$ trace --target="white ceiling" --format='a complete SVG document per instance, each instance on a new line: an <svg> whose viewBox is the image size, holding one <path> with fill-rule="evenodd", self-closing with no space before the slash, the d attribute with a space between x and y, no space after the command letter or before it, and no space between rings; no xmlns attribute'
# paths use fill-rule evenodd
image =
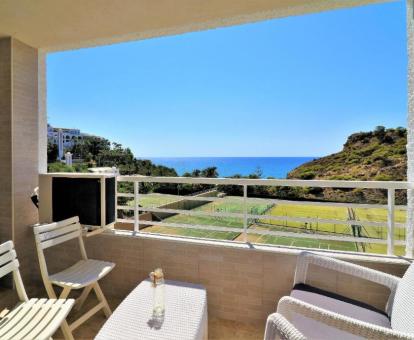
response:
<svg viewBox="0 0 414 340"><path fill-rule="evenodd" d="M372 3L385 2L380 0L0 0L0 36L12 36L31 46L51 50L60 50L91 46L186 32L237 24L267 19L363 5Z"/></svg>

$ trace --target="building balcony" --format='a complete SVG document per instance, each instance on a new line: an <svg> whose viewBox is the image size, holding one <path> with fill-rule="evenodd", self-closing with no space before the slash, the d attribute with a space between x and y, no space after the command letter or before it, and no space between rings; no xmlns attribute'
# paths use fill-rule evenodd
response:
<svg viewBox="0 0 414 340"><path fill-rule="evenodd" d="M119 186L124 186L126 190L118 190L116 208L118 215L117 224L101 233L85 238L89 257L117 263L115 269L102 280L102 287L113 308L156 267L163 268L166 278L202 284L207 288L210 338L262 338L267 316L275 311L278 301L292 289L298 255L305 250L356 263L401 277L413 259L414 227L414 183L414 13L412 1L407 1L407 160L407 182L295 181L224 179L119 177ZM0 178L2 193L0 200L0 241L13 240L18 256L23 279L30 298L46 296L39 269L32 227L39 219L38 211L29 199L33 189L39 185L39 175L47 172L47 146L46 59L48 53L183 33L376 3L376 0L347 1L308 1L298 0L276 1L128 1L122 6L113 1L58 1L41 0L34 2L17 0L0 2L0 101L1 105ZM262 186L296 188L341 188L345 190L377 190L384 194L385 202L297 202L286 198L251 195L252 188ZM311 266L309 282L327 290L346 296L350 296L384 310L388 291L379 285ZM177 191L156 199L144 187L154 184L172 184L176 190L180 185L197 185L221 192L220 186L232 186L238 190L232 194L210 196L209 192L190 196ZM74 263L80 251L74 241L46 251L52 274ZM105 320L100 314L74 332L75 338L93 338ZM0 307L11 307L16 300L9 280L1 280ZM407 194L407 206L395 202L401 193ZM188 202L199 202L198 208ZM139 125L146 126L145 117ZM324 212L316 214L320 206Z"/></svg>
<svg viewBox="0 0 414 340"><path fill-rule="evenodd" d="M208 300L209 334L211 339L227 339L232 338L263 339L267 315L275 312L278 301L292 290L298 254L305 250L356 263L401 277L410 263L410 245L406 243L405 236L409 229L401 216L406 213L406 206L395 205L395 191L411 190L411 184L404 182L370 182L324 181L221 179L191 178L162 178L135 176L119 176L117 199L118 220L115 226L93 236L85 237L87 251L90 258L115 262L117 267L102 281L102 288L114 309L154 268L161 267L168 279L201 284L206 287ZM386 191L387 204L375 204L297 201L269 198L250 197L251 188L260 186L356 188ZM355 298L384 311L389 291L382 286L317 267L310 267L309 283L338 294ZM72 241L50 250L47 255L51 272L59 271L79 260L72 255L79 254L77 243ZM143 192L148 183L168 184L209 185L206 190L191 195L153 194ZM73 332L76 338L93 338L106 320L102 312ZM329 218L304 214L300 206L342 210L354 209L357 215L338 215ZM242 196L227 196L219 193L225 184L240 188ZM293 214L281 216L271 213L284 205L292 207ZM45 295L42 283L37 281L31 294ZM361 233L355 233L353 226L363 226Z"/></svg>

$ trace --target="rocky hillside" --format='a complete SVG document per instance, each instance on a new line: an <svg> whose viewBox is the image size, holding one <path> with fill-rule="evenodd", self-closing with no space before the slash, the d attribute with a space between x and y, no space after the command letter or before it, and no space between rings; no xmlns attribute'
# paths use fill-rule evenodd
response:
<svg viewBox="0 0 414 340"><path fill-rule="evenodd" d="M319 179L342 180L365 180L394 181L406 180L406 169L407 165L406 154L406 128L387 129L380 126L371 132L361 132L350 135L344 145L343 150L337 153L311 161L300 166L289 173L287 178L296 179ZM380 190L347 190L319 189L315 188L304 191L300 196L307 199L316 199L359 202L378 202L385 203L387 194ZM405 199L405 193L397 193L397 201L402 204Z"/></svg>

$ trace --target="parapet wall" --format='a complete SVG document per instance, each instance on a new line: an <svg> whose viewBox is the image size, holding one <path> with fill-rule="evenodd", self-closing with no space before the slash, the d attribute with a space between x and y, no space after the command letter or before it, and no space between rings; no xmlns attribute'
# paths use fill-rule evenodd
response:
<svg viewBox="0 0 414 340"><path fill-rule="evenodd" d="M284 295L288 295L292 287L297 257L299 250L273 247L260 247L244 244L234 244L148 235L131 236L127 235L103 234L86 239L86 248L90 258L116 262L116 267L102 282L102 288L106 294L123 298L155 268L162 267L167 279L183 281L203 284L207 289L209 314L213 317L256 324L263 328L267 316L276 310L278 300ZM388 293L387 289L377 285L345 275L339 274L318 268L310 267L310 283L318 287L363 301L379 308L384 308ZM381 261L378 257L353 256L351 261L402 277L408 265L402 262L392 263L388 260ZM50 272L63 268L75 260L74 256L76 252L73 243L51 250L58 251L49 257L51 263ZM327 256L334 256L330 252Z"/></svg>

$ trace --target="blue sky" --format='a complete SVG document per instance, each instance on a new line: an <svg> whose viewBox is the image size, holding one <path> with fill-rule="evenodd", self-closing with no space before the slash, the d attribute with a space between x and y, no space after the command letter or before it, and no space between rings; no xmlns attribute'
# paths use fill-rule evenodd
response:
<svg viewBox="0 0 414 340"><path fill-rule="evenodd" d="M54 126L79 128L85 132L96 134L130 147L137 157L218 156L321 156L340 150L347 136L353 132L372 129L379 124L389 127L406 126L406 71L407 67L404 2L398 2L304 16L273 20L257 23L101 47L49 54L47 59L48 105L48 120Z"/></svg>

